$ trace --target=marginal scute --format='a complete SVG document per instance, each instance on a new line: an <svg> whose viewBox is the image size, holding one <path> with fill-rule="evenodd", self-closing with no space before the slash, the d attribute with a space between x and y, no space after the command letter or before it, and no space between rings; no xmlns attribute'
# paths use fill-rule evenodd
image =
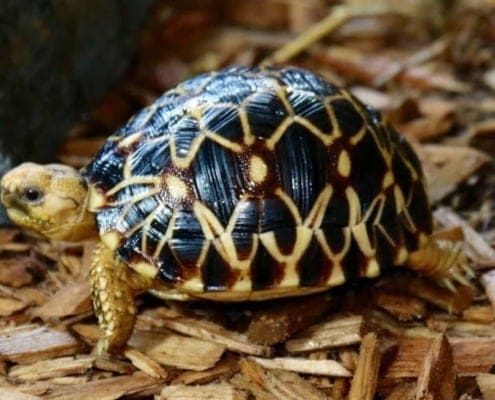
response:
<svg viewBox="0 0 495 400"><path fill-rule="evenodd" d="M173 292L173 298L199 297L235 301L313 293L358 277L373 277L394 264L404 264L409 254L426 243L433 226L419 160L405 140L384 122L378 111L363 105L348 92L307 71L292 67L231 67L214 73L204 74L183 83L161 96L110 137L91 163L82 172L89 185L88 209L95 212L102 242L118 257L141 275L159 281Z"/></svg>

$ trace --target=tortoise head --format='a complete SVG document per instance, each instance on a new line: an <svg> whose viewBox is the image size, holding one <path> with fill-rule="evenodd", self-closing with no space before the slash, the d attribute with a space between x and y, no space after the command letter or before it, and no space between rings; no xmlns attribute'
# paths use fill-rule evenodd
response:
<svg viewBox="0 0 495 400"><path fill-rule="evenodd" d="M96 231L94 215L88 212L87 207L88 190L85 181L78 171L73 168L59 164L40 165L32 163L24 163L5 174L1 181L1 201L5 207L8 215L13 222L22 227L31 229L50 239L73 241L82 240L96 235Z"/></svg>

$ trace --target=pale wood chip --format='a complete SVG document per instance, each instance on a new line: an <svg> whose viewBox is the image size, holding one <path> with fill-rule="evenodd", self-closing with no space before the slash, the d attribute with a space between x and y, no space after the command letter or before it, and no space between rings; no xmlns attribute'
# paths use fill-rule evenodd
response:
<svg viewBox="0 0 495 400"><path fill-rule="evenodd" d="M457 369L459 376L474 376L480 373L488 372L495 363L495 338L488 338L452 337L448 338L453 354L453 362ZM418 377L420 373L423 361L429 350L431 343L434 338L423 337L405 338L398 338L398 345L397 352L389 364L385 368L383 377L393 379Z"/></svg>
<svg viewBox="0 0 495 400"><path fill-rule="evenodd" d="M456 398L455 381L456 383L456 373L453 361L452 350L449 343L444 335L442 335L432 341L420 370L420 374L418 378L417 387L416 400L429 399L448 400Z"/></svg>
<svg viewBox="0 0 495 400"><path fill-rule="evenodd" d="M229 400L247 400L248 398L247 392L236 388L232 385L228 383L223 382L221 383L216 383L198 386L172 385L164 387L159 396L156 397L156 400L212 400L216 399Z"/></svg>
<svg viewBox="0 0 495 400"><path fill-rule="evenodd" d="M344 377L348 377L352 376L351 372L346 369L343 365L336 361L332 360L314 360L303 358L282 357L270 359L265 359L257 357L251 357L249 358L267 369L276 369L316 375Z"/></svg>
<svg viewBox="0 0 495 400"><path fill-rule="evenodd" d="M358 363L353 377L349 395L349 400L370 400L374 399L376 389L381 356L379 349L379 345L377 337L375 333L368 333L363 339L360 348Z"/></svg>
<svg viewBox="0 0 495 400"><path fill-rule="evenodd" d="M89 282L81 282L64 286L57 292L42 306L32 310L32 315L37 316L45 320L56 318L60 318L68 316L75 315L87 312L91 310L90 286Z"/></svg>
<svg viewBox="0 0 495 400"><path fill-rule="evenodd" d="M259 384L252 381L242 374L238 373L233 376L230 381L233 385L249 392L253 394L256 400L273 400L273 396Z"/></svg>
<svg viewBox="0 0 495 400"><path fill-rule="evenodd" d="M464 146L457 146L438 144L429 144L420 146L413 146L422 162L425 174L429 196L432 202L437 202L453 192L457 188L459 184L473 175L482 167L486 165L491 161L491 157L478 150Z"/></svg>
<svg viewBox="0 0 495 400"><path fill-rule="evenodd" d="M482 236L473 229L467 222L451 209L446 207L440 207L435 210L434 215L435 219L443 225L443 226L448 227L460 226L464 233L465 242L467 246L466 253L470 250L473 254L474 261L480 261L486 266L488 265L495 266L495 250L484 240Z"/></svg>
<svg viewBox="0 0 495 400"><path fill-rule="evenodd" d="M491 270L491 271L485 273L481 276L480 281L484 288L487 296L490 302L492 310L495 314L495 270Z"/></svg>
<svg viewBox="0 0 495 400"><path fill-rule="evenodd" d="M271 348L267 346L250 343L246 335L231 331L226 329L220 325L212 322L193 318L179 317L180 318L164 319L162 325L174 331L190 336L210 341L221 345L232 351L246 354L262 356L270 356L272 352Z"/></svg>
<svg viewBox="0 0 495 400"><path fill-rule="evenodd" d="M239 368L238 361L239 361L237 357L231 357L227 356L213 367L204 371L186 371L175 378L171 383L174 384L184 384L188 385L195 384L209 383L214 380L221 379L226 379L238 372Z"/></svg>
<svg viewBox="0 0 495 400"><path fill-rule="evenodd" d="M130 348L126 348L123 353L125 357L127 357L136 368L144 372L153 377L157 378L161 378L165 379L167 376L167 372L155 361L146 355L135 349Z"/></svg>
<svg viewBox="0 0 495 400"><path fill-rule="evenodd" d="M29 365L19 365L12 367L9 371L9 377L33 381L69 375L79 374L84 372L92 367L95 359L93 356L86 355L88 356L81 356L76 358L72 357L65 357L39 361Z"/></svg>
<svg viewBox="0 0 495 400"><path fill-rule="evenodd" d="M0 398L3 400L41 400L42 398L40 397L25 393L22 392L17 390L11 389L1 388L0 386Z"/></svg>
<svg viewBox="0 0 495 400"><path fill-rule="evenodd" d="M48 299L47 295L41 291L35 288L31 287L25 287L16 289L14 293L15 297L29 305L35 305L39 306L45 303Z"/></svg>
<svg viewBox="0 0 495 400"><path fill-rule="evenodd" d="M55 387L42 399L59 400L85 400L89 399L108 400L112 400L149 390L150 389L157 389L163 384L163 380L156 379L142 372L137 372L132 375L102 379L76 385L62 386Z"/></svg>
<svg viewBox="0 0 495 400"><path fill-rule="evenodd" d="M481 392L483 396L483 399L487 400L491 400L495 399L495 374L483 373L476 376L476 381Z"/></svg>
<svg viewBox="0 0 495 400"><path fill-rule="evenodd" d="M337 316L326 322L315 325L298 334L295 338L286 341L285 346L287 351L294 353L319 350L355 344L359 343L366 328L363 317L358 315L352 315L348 316Z"/></svg>
<svg viewBox="0 0 495 400"><path fill-rule="evenodd" d="M317 389L308 382L303 379L296 374L291 372L276 370L269 371L264 369L258 364L252 360L244 359L240 361L241 370L245 377L250 380L255 384L262 388L262 393L267 392L271 394L272 398L283 400L322 400L326 398L325 394Z"/></svg>
<svg viewBox="0 0 495 400"><path fill-rule="evenodd" d="M94 363L94 367L103 371L109 371L114 372L120 374L131 374L135 370L129 362L125 361L118 360L114 358L109 358L97 357Z"/></svg>
<svg viewBox="0 0 495 400"><path fill-rule="evenodd" d="M77 385L85 383L90 381L90 377L86 375L87 376L71 376L57 377L50 380L51 385L52 384L59 385Z"/></svg>
<svg viewBox="0 0 495 400"><path fill-rule="evenodd" d="M212 367L218 362L225 350L225 346L212 342L190 337L183 336L170 332L146 332L136 331L129 341L129 345L138 349L156 361L163 365L174 366L182 369L200 371L206 370Z"/></svg>
<svg viewBox="0 0 495 400"><path fill-rule="evenodd" d="M78 342L67 332L58 330L44 326L33 326L31 324L29 329L19 330L10 334L0 334L0 354L7 360L22 364L31 363L43 359L71 355L77 352L80 346Z"/></svg>
<svg viewBox="0 0 495 400"><path fill-rule="evenodd" d="M9 316L26 308L27 304L23 301L11 298L0 297L0 317L5 317Z"/></svg>
<svg viewBox="0 0 495 400"><path fill-rule="evenodd" d="M462 315L463 319L467 321L476 322L484 324L488 324L493 322L495 318L493 308L489 306L479 305L481 306L472 306L465 310L464 310Z"/></svg>
<svg viewBox="0 0 495 400"><path fill-rule="evenodd" d="M90 324L78 323L71 326L71 329L79 335L84 339L89 342L94 342L98 340L100 336L100 330L97 324Z"/></svg>

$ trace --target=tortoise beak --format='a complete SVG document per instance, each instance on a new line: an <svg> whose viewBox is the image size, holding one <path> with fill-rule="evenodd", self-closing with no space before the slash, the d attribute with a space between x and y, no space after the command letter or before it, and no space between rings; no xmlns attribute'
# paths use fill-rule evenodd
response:
<svg viewBox="0 0 495 400"><path fill-rule="evenodd" d="M2 186L0 190L0 200L5 207L9 207L13 205L15 201L16 197L16 193L10 190L6 187Z"/></svg>

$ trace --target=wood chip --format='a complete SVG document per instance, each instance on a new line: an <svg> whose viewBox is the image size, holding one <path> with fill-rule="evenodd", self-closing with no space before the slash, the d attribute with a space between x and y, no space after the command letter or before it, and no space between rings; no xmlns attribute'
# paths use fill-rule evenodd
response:
<svg viewBox="0 0 495 400"><path fill-rule="evenodd" d="M68 357L56 358L48 360L39 361L29 365L20 365L12 367L9 372L9 377L24 380L32 381L82 373L91 368L93 365L95 358L92 356L82 356L80 357Z"/></svg>
<svg viewBox="0 0 495 400"><path fill-rule="evenodd" d="M324 400L326 396L296 374L285 371L269 371L264 369L258 364L253 361L244 358L240 363L242 372L245 377L260 388L262 394L261 398L268 398L284 400ZM272 397L266 397L267 391Z"/></svg>
<svg viewBox="0 0 495 400"><path fill-rule="evenodd" d="M336 317L326 322L312 326L293 339L286 341L285 346L286 350L292 353L320 350L343 346L356 344L360 342L366 327L362 316L355 315Z"/></svg>
<svg viewBox="0 0 495 400"><path fill-rule="evenodd" d="M164 382L152 377L142 372L137 372L132 375L102 379L76 385L60 386L52 388L49 395L43 397L44 399L57 400L85 400L89 399L108 400L112 400L144 391L152 388L157 390Z"/></svg>
<svg viewBox="0 0 495 400"><path fill-rule="evenodd" d="M172 384L184 384L188 385L195 384L208 383L214 380L221 379L225 379L229 378L239 370L238 359L237 357L230 357L225 357L213 367L204 371L187 371L181 374L172 381Z"/></svg>
<svg viewBox="0 0 495 400"><path fill-rule="evenodd" d="M467 309L463 311L462 318L467 321L477 322L484 324L488 324L493 322L495 318L493 308L489 306L472 306Z"/></svg>
<svg viewBox="0 0 495 400"><path fill-rule="evenodd" d="M425 400L429 399L448 400L456 398L455 386L456 378L456 374L453 362L452 350L449 343L444 335L442 335L432 341L421 368L420 374L418 378L416 400Z"/></svg>
<svg viewBox="0 0 495 400"><path fill-rule="evenodd" d="M221 383L216 383L199 386L171 385L164 387L159 396L156 397L156 400L211 400L215 399L230 400L247 400L248 398L247 392L236 388L232 385L228 383L223 382Z"/></svg>
<svg viewBox="0 0 495 400"><path fill-rule="evenodd" d="M21 391L11 389L1 388L0 389L0 398L3 400L41 400L41 397L36 396L21 392Z"/></svg>
<svg viewBox="0 0 495 400"><path fill-rule="evenodd" d="M357 367L353 377L349 395L349 400L374 400L377 384L378 374L380 366L380 354L377 336L375 333L368 333L363 339L360 348L359 357Z"/></svg>
<svg viewBox="0 0 495 400"><path fill-rule="evenodd" d="M1 317L5 317L9 316L26 308L27 304L23 301L11 298L0 297L0 315Z"/></svg>
<svg viewBox="0 0 495 400"><path fill-rule="evenodd" d="M338 362L333 360L314 360L303 358L295 358L285 357L281 358L265 359L256 357L252 357L249 359L253 360L262 366L267 369L276 369L296 372L314 375L345 377L350 377L352 374Z"/></svg>
<svg viewBox="0 0 495 400"><path fill-rule="evenodd" d="M249 342L247 336L236 332L230 331L215 323L203 320L190 318L181 318L163 319L162 324L167 328L180 333L205 340L222 345L231 351L253 355L263 356L267 356L271 355L272 351L270 347Z"/></svg>
<svg viewBox="0 0 495 400"><path fill-rule="evenodd" d="M153 377L165 379L167 376L167 372L155 361L144 354L135 349L129 348L125 348L123 355L129 359L135 367Z"/></svg>
<svg viewBox="0 0 495 400"><path fill-rule="evenodd" d="M378 291L375 296L375 303L382 308L394 316L400 321L409 321L422 318L426 315L426 307L424 302L418 299L412 298L409 296L398 294L381 291Z"/></svg>
<svg viewBox="0 0 495 400"><path fill-rule="evenodd" d="M80 346L78 343L69 333L44 326L30 326L28 329L15 331L10 333L4 331L0 333L0 354L7 360L21 364L32 363L39 360L55 357L59 357L76 353Z"/></svg>
<svg viewBox="0 0 495 400"><path fill-rule="evenodd" d="M434 215L435 219L443 225L443 226L448 227L460 226L463 230L465 241L469 248L473 250L475 255L475 259L480 260L489 265L495 266L495 250L484 240L482 236L473 229L468 223L452 210L446 207L440 207L435 210Z"/></svg>
<svg viewBox="0 0 495 400"><path fill-rule="evenodd" d="M214 366L219 360L225 350L225 346L208 341L179 335L169 332L141 332L139 331L134 333L129 342L129 345L138 349L156 361L163 365L174 366L182 369L200 371L206 370Z"/></svg>
<svg viewBox="0 0 495 400"><path fill-rule="evenodd" d="M479 373L488 372L495 363L495 338L457 337L450 337L449 341L453 354L454 365L456 366L459 376L474 376ZM389 364L385 366L384 373L384 377L393 379L418 377L421 371L423 362L430 348L433 338L417 338L405 337L403 338L398 338L398 345L397 352Z"/></svg>
<svg viewBox="0 0 495 400"><path fill-rule="evenodd" d="M457 146L438 144L429 144L414 147L422 163L425 174L429 196L432 202L437 202L453 192L457 188L459 184L472 176L491 161L491 157L478 150L464 146Z"/></svg>
<svg viewBox="0 0 495 400"><path fill-rule="evenodd" d="M495 399L495 374L484 373L476 375L476 381L483 396L483 399L487 400L491 400Z"/></svg>
<svg viewBox="0 0 495 400"><path fill-rule="evenodd" d="M50 300L40 307L33 309L32 314L33 316L37 316L45 320L56 318L60 318L78 314L81 314L91 310L90 287L89 282L82 282L64 286L50 298Z"/></svg>
<svg viewBox="0 0 495 400"><path fill-rule="evenodd" d="M296 332L308 326L329 309L331 302L331 297L327 294L306 297L303 302L299 299L286 301L280 305L280 301L274 306L267 310L255 313L248 329L248 339L255 343L265 345L272 345L280 342L286 339Z"/></svg>
<svg viewBox="0 0 495 400"><path fill-rule="evenodd" d="M467 286L458 286L455 293L451 292L448 288L441 287L429 280L418 278L411 278L408 283L408 292L414 295L449 312L456 313L462 313L472 302L474 292L472 288Z"/></svg>
<svg viewBox="0 0 495 400"><path fill-rule="evenodd" d="M485 273L480 277L480 281L484 288L487 296L490 302L492 309L492 310L495 314L495 270L491 270L491 271Z"/></svg>

